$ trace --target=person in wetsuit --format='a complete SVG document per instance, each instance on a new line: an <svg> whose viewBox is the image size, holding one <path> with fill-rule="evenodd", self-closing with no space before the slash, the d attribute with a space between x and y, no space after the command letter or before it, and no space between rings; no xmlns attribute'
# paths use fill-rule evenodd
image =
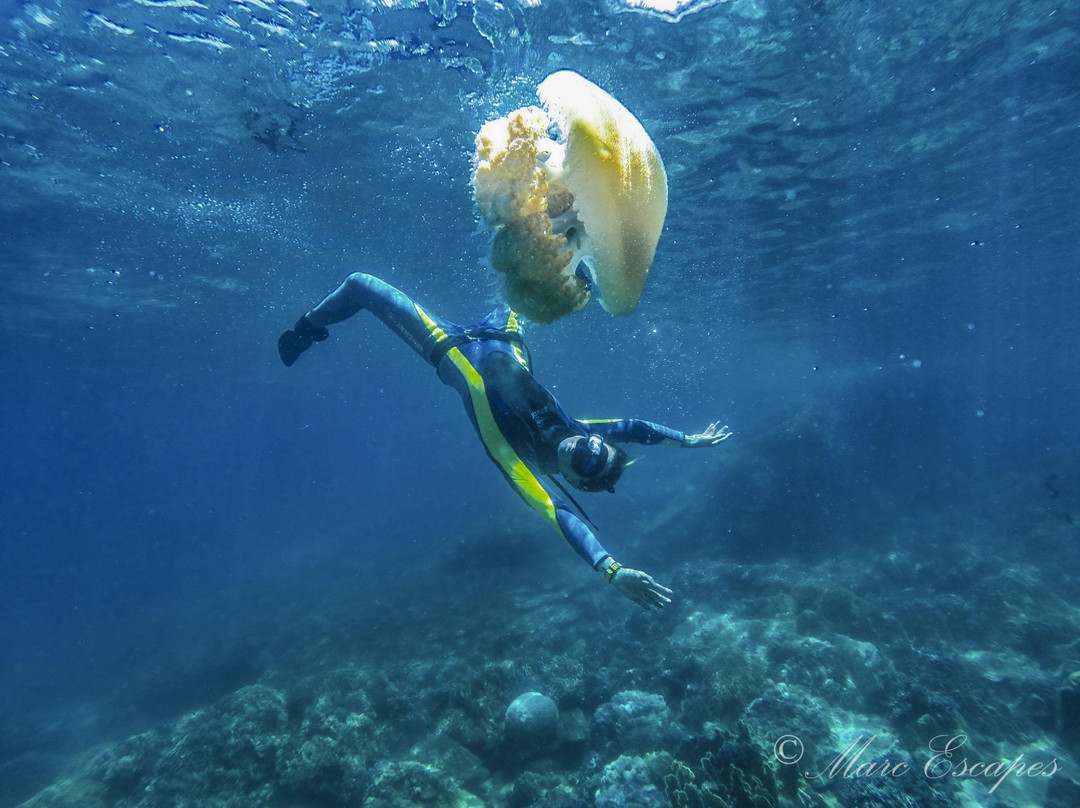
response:
<svg viewBox="0 0 1080 808"><path fill-rule="evenodd" d="M574 487L586 491L612 491L630 461L622 443L700 447L714 446L732 435L728 428L715 423L699 434L690 435L643 420L580 420L570 417L550 392L533 377L530 355L524 341L524 323L503 303L477 324L465 327L430 314L403 293L377 277L359 272L349 275L341 285L279 337L278 348L283 363L290 367L309 346L330 336L327 327L367 309L436 369L440 380L459 391L469 417L490 458L523 499L557 529L576 552L624 596L644 608L661 608L671 601L672 592L644 572L621 566L602 545L579 512L551 491L554 487L577 505L553 475L560 474Z"/></svg>

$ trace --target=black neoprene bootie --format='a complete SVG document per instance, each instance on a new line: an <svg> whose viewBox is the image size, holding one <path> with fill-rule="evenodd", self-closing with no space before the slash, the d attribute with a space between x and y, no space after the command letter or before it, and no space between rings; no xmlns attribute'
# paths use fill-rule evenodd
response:
<svg viewBox="0 0 1080 808"><path fill-rule="evenodd" d="M305 314L300 317L292 329L282 333L278 340L278 349L281 360L287 367L292 365L301 354L310 347L313 342L320 342L328 338L330 332L324 327L317 327L311 324Z"/></svg>

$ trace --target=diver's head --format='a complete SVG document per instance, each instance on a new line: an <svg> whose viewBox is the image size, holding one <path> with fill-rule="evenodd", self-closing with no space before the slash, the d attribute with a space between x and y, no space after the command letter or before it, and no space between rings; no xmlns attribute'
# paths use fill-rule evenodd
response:
<svg viewBox="0 0 1080 808"><path fill-rule="evenodd" d="M575 435L561 441L558 448L559 470L567 480L578 489L591 492L605 490L614 493L614 486L630 462L629 454L622 448L605 442L598 436Z"/></svg>

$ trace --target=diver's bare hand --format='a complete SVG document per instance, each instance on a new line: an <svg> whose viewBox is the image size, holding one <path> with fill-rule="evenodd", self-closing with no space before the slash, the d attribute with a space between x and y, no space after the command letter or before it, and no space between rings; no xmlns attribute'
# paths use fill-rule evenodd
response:
<svg viewBox="0 0 1080 808"><path fill-rule="evenodd" d="M610 583L625 597L645 609L660 609L671 601L672 590L665 587L658 583L647 573L637 570L624 567L616 572Z"/></svg>
<svg viewBox="0 0 1080 808"><path fill-rule="evenodd" d="M714 446L727 439L733 434L727 425L722 425L718 422L714 422L702 433L684 436L683 448L698 448Z"/></svg>

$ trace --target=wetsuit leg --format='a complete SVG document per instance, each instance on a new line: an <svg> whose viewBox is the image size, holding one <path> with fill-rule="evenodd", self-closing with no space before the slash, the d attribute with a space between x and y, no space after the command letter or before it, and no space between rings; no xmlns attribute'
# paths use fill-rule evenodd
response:
<svg viewBox="0 0 1080 808"><path fill-rule="evenodd" d="M349 275L341 285L305 316L314 327L325 327L342 321L365 309L371 312L427 361L431 362L431 353L438 339L458 332L458 327L427 313L404 293L377 277L358 272Z"/></svg>

